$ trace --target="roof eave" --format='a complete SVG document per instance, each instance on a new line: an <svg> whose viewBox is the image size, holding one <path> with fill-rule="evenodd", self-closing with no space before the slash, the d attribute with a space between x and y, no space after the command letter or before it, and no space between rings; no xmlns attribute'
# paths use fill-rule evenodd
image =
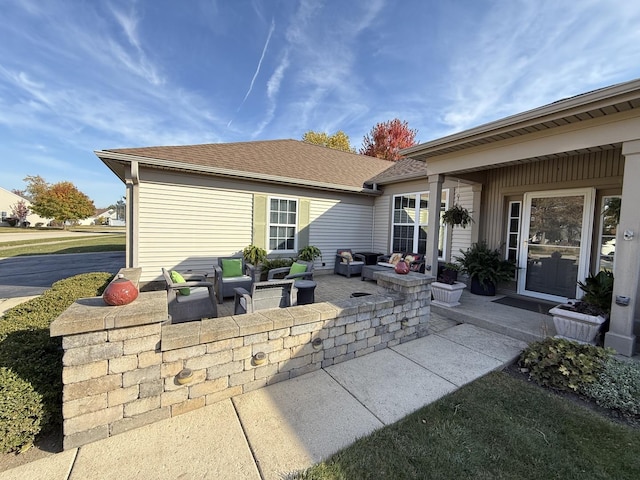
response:
<svg viewBox="0 0 640 480"><path fill-rule="evenodd" d="M180 162L139 156L108 151L99 150L94 152L116 176L121 177L109 164L108 160L131 162L136 161L140 164L144 164L153 167L200 173L210 175L284 185L303 187L324 190L362 194L378 196L382 193L373 189L301 179L227 169L222 168L188 164Z"/></svg>
<svg viewBox="0 0 640 480"><path fill-rule="evenodd" d="M444 148L468 141L472 138L477 140L492 136L502 131L520 128L531 122L538 123L549 120L549 117L561 115L575 115L585 110L585 107L593 108L605 106L613 99L620 101L623 96L633 92L636 98L640 85L640 79L638 79L569 98L485 124L428 142L409 147L400 151L403 156L416 159Z"/></svg>

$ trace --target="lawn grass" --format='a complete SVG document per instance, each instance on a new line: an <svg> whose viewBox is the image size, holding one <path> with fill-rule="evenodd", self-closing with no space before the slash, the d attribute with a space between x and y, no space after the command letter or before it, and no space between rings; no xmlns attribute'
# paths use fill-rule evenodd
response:
<svg viewBox="0 0 640 480"><path fill-rule="evenodd" d="M37 238L26 240L6 242L0 242L0 257L10 257L30 255L79 253L114 251L125 251L125 234L81 236L77 237Z"/></svg>
<svg viewBox="0 0 640 480"><path fill-rule="evenodd" d="M323 480L386 479L640 479L640 430L611 421L594 412L536 386L514 378L503 372L495 372L468 385L396 423L361 439L324 462L300 474L294 478Z"/></svg>

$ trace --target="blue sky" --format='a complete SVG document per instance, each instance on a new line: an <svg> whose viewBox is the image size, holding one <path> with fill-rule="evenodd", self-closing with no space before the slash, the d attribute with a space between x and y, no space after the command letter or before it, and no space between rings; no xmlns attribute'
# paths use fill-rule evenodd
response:
<svg viewBox="0 0 640 480"><path fill-rule="evenodd" d="M423 142L594 89L640 77L640 3L627 0L461 0L457 1L405 0L148 0L142 1L0 0L0 187L24 189L24 176L38 174L51 183L70 180L101 208L115 202L124 194L124 187L93 153L94 149L299 138L307 131L346 132L357 149L374 124L398 117L418 131L417 140Z"/></svg>

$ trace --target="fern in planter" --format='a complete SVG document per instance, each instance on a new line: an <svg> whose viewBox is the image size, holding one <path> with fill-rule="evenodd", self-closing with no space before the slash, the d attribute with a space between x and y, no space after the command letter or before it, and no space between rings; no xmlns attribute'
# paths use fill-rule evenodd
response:
<svg viewBox="0 0 640 480"><path fill-rule="evenodd" d="M484 241L473 244L470 248L465 251L461 250L462 256L454 257L460 266L460 271L469 276L472 282L471 289L472 293L483 295L494 295L496 286L501 283L510 281L514 276L517 267L514 263L503 258L501 251L497 249L490 249Z"/></svg>
<svg viewBox="0 0 640 480"><path fill-rule="evenodd" d="M321 251L317 246L309 245L299 250L298 254L298 258L305 261L312 262L319 257L321 258Z"/></svg>
<svg viewBox="0 0 640 480"><path fill-rule="evenodd" d="M473 222L472 218L469 211L465 208L456 203L442 214L442 222L447 225L454 226L461 226L462 228L466 228L466 226Z"/></svg>
<svg viewBox="0 0 640 480"><path fill-rule="evenodd" d="M245 261L254 265L255 266L262 263L266 260L267 256L267 251L264 249L255 245L249 245L242 250L243 257Z"/></svg>

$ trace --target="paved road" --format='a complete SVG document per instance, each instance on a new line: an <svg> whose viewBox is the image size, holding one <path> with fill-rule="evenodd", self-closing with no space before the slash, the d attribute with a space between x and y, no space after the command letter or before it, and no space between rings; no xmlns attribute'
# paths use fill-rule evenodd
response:
<svg viewBox="0 0 640 480"><path fill-rule="evenodd" d="M96 253L29 256L0 258L0 298L12 298L39 295L49 288L56 281L82 273L95 272L108 272L114 274L125 265L125 252L102 252Z"/></svg>

